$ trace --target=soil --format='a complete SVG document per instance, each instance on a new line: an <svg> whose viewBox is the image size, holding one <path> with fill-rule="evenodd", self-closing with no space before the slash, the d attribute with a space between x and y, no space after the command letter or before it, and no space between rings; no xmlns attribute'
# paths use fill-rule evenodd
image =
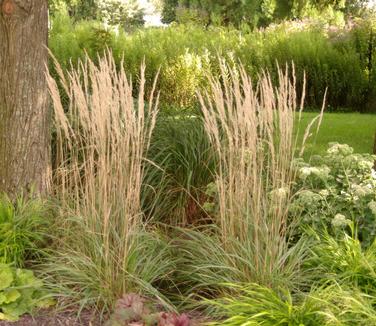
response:
<svg viewBox="0 0 376 326"><path fill-rule="evenodd" d="M0 326L100 326L105 324L100 322L99 318L95 316L90 312L82 312L79 319L77 319L77 311L68 312L64 312L58 313L52 311L46 310L48 311L39 311L37 316L33 316L27 315L23 316L20 320L16 322L12 322L0 321ZM195 316L191 322L191 326L197 326L202 325L205 320L197 316Z"/></svg>
<svg viewBox="0 0 376 326"><path fill-rule="evenodd" d="M0 326L98 326L102 325L97 317L93 316L93 314L89 312L82 312L79 319L77 319L77 312L67 312L57 313L49 311L39 311L37 316L33 316L27 315L23 316L19 321L15 322L10 322L0 321Z"/></svg>

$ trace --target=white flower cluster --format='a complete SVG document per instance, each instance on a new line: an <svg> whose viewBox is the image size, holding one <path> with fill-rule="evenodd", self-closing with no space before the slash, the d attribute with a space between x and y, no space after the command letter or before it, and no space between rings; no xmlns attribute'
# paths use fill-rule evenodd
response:
<svg viewBox="0 0 376 326"><path fill-rule="evenodd" d="M351 188L353 193L356 197L361 198L374 194L375 189L374 188L371 184L361 185L355 184L351 184Z"/></svg>
<svg viewBox="0 0 376 326"><path fill-rule="evenodd" d="M337 228L341 227L344 227L350 224L351 222L350 220L346 218L343 214L336 214L334 218L332 219L331 224L334 225L332 226Z"/></svg>
<svg viewBox="0 0 376 326"><path fill-rule="evenodd" d="M372 201L368 203L368 207L371 211L374 216L376 217L376 201Z"/></svg>
<svg viewBox="0 0 376 326"><path fill-rule="evenodd" d="M372 179L376 180L376 170L372 169L371 170L371 175Z"/></svg>
<svg viewBox="0 0 376 326"><path fill-rule="evenodd" d="M345 156L349 155L353 153L353 148L346 144L332 143L329 144L329 148L327 151L328 154L333 155L341 155Z"/></svg>
<svg viewBox="0 0 376 326"><path fill-rule="evenodd" d="M330 172L330 168L326 166L317 167L307 166L303 166L305 167L301 167L299 171L299 177L303 180L310 176L314 176L324 181L328 179Z"/></svg>
<svg viewBox="0 0 376 326"><path fill-rule="evenodd" d="M336 228L345 226L353 222L361 236L371 241L376 234L376 172L373 168L376 156L368 154L356 154L351 147L345 144L331 143L325 156L313 156L308 164L301 159L294 160L294 166L297 172L296 191L293 202L290 206L290 214L301 216L303 222L319 229L324 225Z"/></svg>
<svg viewBox="0 0 376 326"><path fill-rule="evenodd" d="M288 188L284 187L276 189L275 189L270 192L270 194L272 202L282 202L288 198L288 192L289 194Z"/></svg>

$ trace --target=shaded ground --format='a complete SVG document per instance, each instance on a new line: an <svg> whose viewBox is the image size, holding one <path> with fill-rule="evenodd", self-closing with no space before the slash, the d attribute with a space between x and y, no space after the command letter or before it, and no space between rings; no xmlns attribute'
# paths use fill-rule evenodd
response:
<svg viewBox="0 0 376 326"><path fill-rule="evenodd" d="M19 321L15 322L10 322L0 321L0 326L100 326L104 324L90 312L85 312L81 313L80 320L77 320L77 312L67 312L57 313L50 311L39 311L37 315L33 317L28 315L22 317ZM191 326L199 326L203 324L205 320L201 316L197 315L191 322Z"/></svg>
<svg viewBox="0 0 376 326"><path fill-rule="evenodd" d="M83 312L81 315L80 320L77 320L77 312L67 312L57 313L49 311L39 311L37 316L33 317L29 315L22 317L19 321L15 322L10 322L0 321L0 326L100 326L101 324L98 318L93 317L93 314L89 312Z"/></svg>

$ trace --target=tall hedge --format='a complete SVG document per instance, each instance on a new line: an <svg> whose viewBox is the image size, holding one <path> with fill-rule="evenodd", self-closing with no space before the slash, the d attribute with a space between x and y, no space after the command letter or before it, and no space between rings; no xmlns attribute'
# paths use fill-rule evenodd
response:
<svg viewBox="0 0 376 326"><path fill-rule="evenodd" d="M128 72L137 79L140 63L145 59L149 83L161 67L159 82L163 107L193 107L197 105L196 90L206 86L205 79L209 72L216 74L219 70L219 57L223 57L231 64L241 62L254 78L263 70L268 69L276 80L276 67L294 63L298 82L298 88L302 88L303 72L307 77L307 105L315 108L321 105L326 88L327 90L327 104L331 110L339 110L376 111L376 36L372 24L362 22L351 28L331 30L326 28L312 27L302 29L291 24L285 24L263 30L253 31L241 31L229 28L213 28L205 29L193 26L174 25L164 28L154 28L142 29L130 34L121 31L107 30L97 22L86 22L73 23L66 15L54 18L50 32L50 49L64 68L68 68L71 63L75 64L87 51L93 60L108 47L112 49L118 65L123 64Z"/></svg>

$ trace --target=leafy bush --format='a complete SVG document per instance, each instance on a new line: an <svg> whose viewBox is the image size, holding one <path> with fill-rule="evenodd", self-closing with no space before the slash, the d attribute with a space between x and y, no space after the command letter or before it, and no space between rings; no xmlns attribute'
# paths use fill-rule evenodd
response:
<svg viewBox="0 0 376 326"><path fill-rule="evenodd" d="M48 228L51 221L51 212L45 201L38 199L27 199L23 197L18 197L14 203L8 198L3 196L0 201L0 263L11 263L19 267L24 266L26 260L38 257L39 249L46 243Z"/></svg>
<svg viewBox="0 0 376 326"><path fill-rule="evenodd" d="M30 313L37 308L47 307L55 302L48 296L46 291L44 290L42 281L35 277L32 271L23 269L17 269L5 264L0 264L0 320L16 321L22 315L26 313Z"/></svg>
<svg viewBox="0 0 376 326"><path fill-rule="evenodd" d="M295 216L302 215L302 225L309 225L318 230L324 226L330 229L336 228L342 219L346 225L346 218L355 224L360 238L366 246L373 242L376 232L376 177L375 172L372 168L376 157L369 154L354 154L352 148L345 144L331 143L325 156L313 156L310 164L298 159L296 164L298 169L298 178L296 186L299 190L290 208L290 213Z"/></svg>
<svg viewBox="0 0 376 326"><path fill-rule="evenodd" d="M360 28L352 30L336 29L334 33L324 27L299 24L292 22L258 31L241 31L229 28L212 27L206 30L202 28L189 25L171 26L163 29L151 28L138 30L131 34L107 29L97 22L81 22L75 23L67 17L59 15L53 19L50 34L50 49L64 68L69 67L70 59L75 65L79 58L83 58L85 50L94 61L99 53L107 46L113 50L117 66L123 64L127 72L137 79L139 75L138 67L144 58L148 69L146 87L151 90L153 78L161 67L160 87L163 107L197 104L195 90L206 84L204 78L209 70L217 76L221 73L219 56L224 57L227 61L236 63L240 60L244 65L248 73L255 79L263 69L269 69L273 80L277 82L278 78L276 62L281 66L295 61L298 91L303 91L302 76L305 71L307 78L307 105L315 107L321 106L323 95L328 86L327 101L330 108L334 110L340 107L348 107L364 110L366 102L370 102L376 91L374 80L375 70L367 63L368 51L366 44L370 29ZM107 33L106 42L96 42L98 30L103 37L105 29Z"/></svg>
<svg viewBox="0 0 376 326"><path fill-rule="evenodd" d="M183 55L179 56L167 67L163 70L161 77L160 86L165 91L161 93L161 100L165 103L172 103L169 105L174 105L187 108L194 106L197 102L196 94L199 89L202 89L207 77L210 72L209 67L210 63L209 56L200 56L188 51ZM168 89L173 90L173 92L167 92Z"/></svg>
<svg viewBox="0 0 376 326"><path fill-rule="evenodd" d="M120 0L106 0L98 2L98 16L100 19L108 24L121 26L123 28L128 29L132 27L138 26L142 26L144 23L143 15L144 17L144 9L140 8L138 2L134 0L129 0L125 2Z"/></svg>
<svg viewBox="0 0 376 326"><path fill-rule="evenodd" d="M283 65L287 62L294 62L297 78L301 80L304 72L307 76L306 95L307 105L315 107L320 107L322 103L326 89L327 89L327 103L329 107L359 107L364 103L363 93L367 86L366 77L359 61L359 56L352 46L342 47L337 43L345 43L350 41L346 39L331 41L325 33L325 31L316 30L296 31L287 32L286 29L280 28L266 34L266 38L270 41L269 45L265 47L265 54L269 70L275 70L275 61ZM302 91L302 84L298 84L298 91Z"/></svg>
<svg viewBox="0 0 376 326"><path fill-rule="evenodd" d="M347 37L349 42L343 42L357 51L359 57L361 66L367 77L366 88L363 93L365 107L372 108L376 102L376 90L375 86L376 76L376 39L375 35L376 29L376 25L375 12L369 16L371 17L356 20L355 28L352 29Z"/></svg>

